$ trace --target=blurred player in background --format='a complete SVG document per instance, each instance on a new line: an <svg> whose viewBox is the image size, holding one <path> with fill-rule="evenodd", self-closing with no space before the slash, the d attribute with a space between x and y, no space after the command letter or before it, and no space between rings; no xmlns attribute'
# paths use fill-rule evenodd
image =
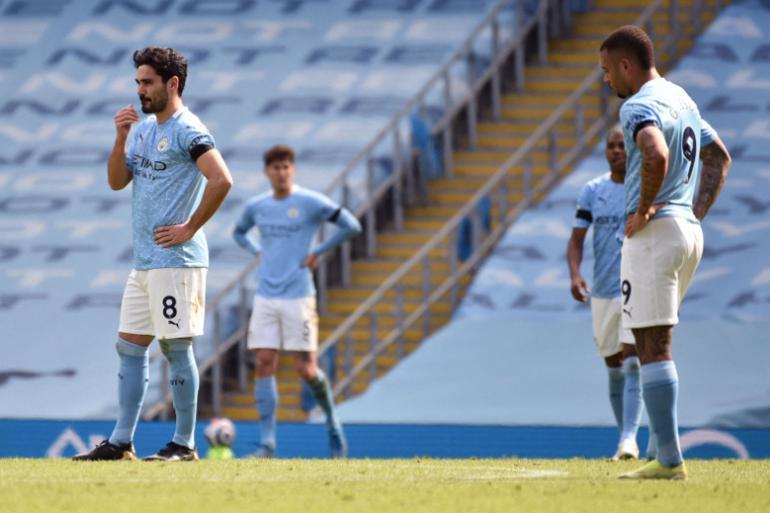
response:
<svg viewBox="0 0 770 513"><path fill-rule="evenodd" d="M314 284L311 271L316 265L318 257L361 231L360 223L352 214L324 195L295 185L295 156L290 147L278 145L264 153L264 171L271 185L271 190L255 197L248 202L234 230L234 238L241 247L260 257L258 282L248 334L248 348L255 350L256 370L255 395L260 417L260 441L255 457L273 457L276 449L276 417L278 398L276 377L279 350L292 351L297 372L307 384L326 415L332 457L346 457L347 444L340 421L335 414L334 400L329 381L317 365L318 325ZM334 223L339 230L311 251L311 246L317 229L326 222ZM259 231L259 244L246 235L255 226Z"/></svg>
<svg viewBox="0 0 770 513"><path fill-rule="evenodd" d="M612 408L620 433L620 439L613 459L636 459L640 455L636 439L642 411L642 400L639 379L640 364L634 344L633 334L621 326L620 254L622 242L617 236L624 220L624 186L626 159L623 136L620 126L615 126L609 132L606 139L605 155L611 171L586 183L579 194L574 224L567 248L567 259L570 275L572 297L583 304L590 298L594 338L599 356L604 358L609 374L609 395ZM580 271L586 234L593 224L593 291L588 285Z"/></svg>
<svg viewBox="0 0 770 513"><path fill-rule="evenodd" d="M149 380L148 346L157 337L170 367L170 381L176 418L176 428L172 441L146 460L198 460L194 439L199 381L198 370L192 348L192 337L203 335L206 275L209 262L208 248L202 227L220 206L232 185L230 173L207 128L181 102L187 76L187 59L172 48L147 47L134 53L137 89L143 114L151 114L142 120L132 105L126 106L115 114L116 139L108 163L108 184L114 190L121 190L132 182L133 269L129 275L122 299L117 348L120 364L118 389L119 415L112 435L90 452L76 456L76 460L136 459L133 438Z"/></svg>
<svg viewBox="0 0 770 513"><path fill-rule="evenodd" d="M621 257L621 281L623 327L632 328L641 362L641 377L644 401L657 441L657 458L636 471L620 476L629 479L685 479L687 474L679 442L677 414L678 376L672 357L673 326L678 323L679 308L703 253L703 236L700 224L719 194L728 173L731 160L727 150L712 127L701 118L697 105L682 88L661 77L655 67L653 43L643 30L634 26L624 26L609 34L600 47L600 59L605 81L625 102L620 110L620 119L624 134L627 162L625 209L627 219Z"/></svg>

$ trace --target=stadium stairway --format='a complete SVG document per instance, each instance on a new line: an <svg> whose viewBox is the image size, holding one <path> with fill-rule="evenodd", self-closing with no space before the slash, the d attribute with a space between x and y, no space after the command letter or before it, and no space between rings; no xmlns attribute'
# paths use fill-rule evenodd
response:
<svg viewBox="0 0 770 513"><path fill-rule="evenodd" d="M504 95L502 117L499 121L482 121L478 126L477 147L456 150L453 156L454 166L453 175L428 181L428 205L410 208L405 211L403 231L387 230L378 237L375 258L353 261L351 287L329 289L327 313L321 316L319 342L323 340L394 271L420 248L485 182L514 151L579 85L598 62L597 50L606 34L621 25L632 23L648 4L643 0L596 0L589 11L574 16L571 34L554 41L550 45L547 65L531 64L527 66L524 91ZM309 414L302 409L301 383L295 372L291 355L282 354L279 363L278 378L280 398L279 421L304 421ZM376 373L379 378L420 345L424 336L421 328L406 331L403 348L392 346L376 360ZM258 416L251 388L245 392L225 392L221 415L236 420L254 420ZM395 300L391 295L377 307L377 329L383 337L395 322ZM432 306L430 318L431 333L445 325L452 315L452 303L448 297ZM370 346L369 318L361 320L352 335L356 343L354 362L368 353ZM438 284L449 276L448 251L444 248L432 255L432 282ZM421 292L421 276L417 272L405 279L406 292L405 315L417 305ZM684 15L679 18L681 29L691 36L680 50L688 50L697 35L697 27L706 27L713 18L713 13L703 13L700 25ZM533 158L533 173L539 177L548 173L547 141L543 141ZM655 15L652 32L657 39L668 34L668 12ZM599 102L594 98L584 102L585 126L590 126L599 116ZM565 125L557 142L565 151L576 143L574 128ZM353 383L353 396L366 391L368 380L361 379ZM459 288L461 297L472 279L467 275ZM670 61L664 53L658 53L659 68ZM510 192L510 202L518 202L523 198L519 192ZM691 5L695 0L680 0L680 5ZM337 368L342 368L342 355L337 355Z"/></svg>

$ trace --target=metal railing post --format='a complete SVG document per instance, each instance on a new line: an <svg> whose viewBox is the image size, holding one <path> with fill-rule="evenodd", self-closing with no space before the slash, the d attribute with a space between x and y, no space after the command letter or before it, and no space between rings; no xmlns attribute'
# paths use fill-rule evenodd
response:
<svg viewBox="0 0 770 513"><path fill-rule="evenodd" d="M523 91L525 86L525 62L524 64L525 51L524 47L525 37L523 33L524 21L524 4L525 0L517 0L516 5L514 36L518 38L519 44L514 53L515 88L517 92Z"/></svg>
<svg viewBox="0 0 770 513"><path fill-rule="evenodd" d="M404 204L403 183L406 174L406 181L410 183L409 172L403 173L406 167L402 153L400 134L398 127L394 130L393 148L394 156L394 182L392 199L393 203L393 220L395 230L400 232L403 228L404 210Z"/></svg>
<svg viewBox="0 0 770 513"><path fill-rule="evenodd" d="M476 134L478 120L477 109L477 97L472 95L468 102L467 109L467 116L466 116L468 135L468 143L470 148L475 148L477 144L477 132ZM475 52L471 49L468 54L466 66L467 64L468 87L472 88L475 82L476 70L475 71L476 61Z"/></svg>
<svg viewBox="0 0 770 513"><path fill-rule="evenodd" d="M240 291L239 320L239 325L246 328L244 335L238 345L238 356L237 358L239 387L241 392L245 392L248 386L249 376L247 361L249 355L249 351L247 346L248 330L248 326L250 314L248 306L249 300L249 292L245 286L245 282L241 282Z"/></svg>
<svg viewBox="0 0 770 513"><path fill-rule="evenodd" d="M317 298L318 302L317 307L320 315L324 315L328 313L327 307L328 301L328 291L327 287L328 279L328 267L329 263L327 258L321 258L317 268L317 279L318 283L317 292Z"/></svg>
<svg viewBox="0 0 770 513"><path fill-rule="evenodd" d="M491 79L491 92L492 114L494 120L499 121L502 115L501 98L502 94L501 79L499 70L495 70ZM500 48L500 28L498 19L495 17L491 25L492 35L491 48L492 59L496 60L499 54Z"/></svg>
<svg viewBox="0 0 770 513"><path fill-rule="evenodd" d="M374 195L375 181L375 174L374 159L367 159L366 174L366 180L367 200L370 201L369 206L365 213L366 221L366 230L365 234L366 252L368 258L374 257L376 250L376 205L370 202Z"/></svg>
<svg viewBox="0 0 770 513"><path fill-rule="evenodd" d="M547 19L547 0L540 0L538 10L537 34L538 44L538 60L539 64L543 65L547 64L548 55L547 44L547 30L548 26Z"/></svg>
<svg viewBox="0 0 770 513"><path fill-rule="evenodd" d="M342 286L346 287L350 286L351 281L352 267L351 242L348 240L341 245L341 280ZM347 181L343 183L342 190L342 205L346 208L350 209L350 188Z"/></svg>
<svg viewBox="0 0 770 513"><path fill-rule="evenodd" d="M453 143L452 122L448 121L443 131L443 174L446 176L453 176ZM443 74L444 88L444 98L445 108L449 109L451 102L451 78L448 70Z"/></svg>

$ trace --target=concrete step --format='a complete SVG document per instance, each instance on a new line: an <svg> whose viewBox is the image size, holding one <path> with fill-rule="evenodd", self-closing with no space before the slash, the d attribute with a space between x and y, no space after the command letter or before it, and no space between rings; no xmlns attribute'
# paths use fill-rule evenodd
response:
<svg viewBox="0 0 770 513"><path fill-rule="evenodd" d="M496 167L500 165L510 158L512 152L496 149L481 149L473 151L469 150L455 151L454 158L455 169L461 167L465 164L475 165L480 164L493 165ZM542 164L547 163L548 156L546 151L539 151L535 150L528 155L534 164Z"/></svg>
<svg viewBox="0 0 770 513"><path fill-rule="evenodd" d="M328 305L327 308L328 312L337 314L348 315L352 314L361 304L356 301L352 301L344 302L341 300ZM393 315L397 315L397 306L395 302L381 301L376 304L371 310L378 314ZM430 305L430 310L431 314L439 314L450 315L452 311L452 306L447 302L438 302ZM406 301L403 304L403 315L405 316L417 309L417 307L422 305L422 302Z"/></svg>
<svg viewBox="0 0 770 513"><path fill-rule="evenodd" d="M357 274L372 274L386 277L401 267L405 261L404 259L380 259L376 260L356 261L353 268L353 277ZM443 260L430 260L430 269L432 273L448 273L450 269L448 261Z"/></svg>
<svg viewBox="0 0 770 513"><path fill-rule="evenodd" d="M321 316L320 321L321 329L334 330L347 318L343 315L330 313ZM375 313L377 326L382 329L393 328L396 324L396 320L395 316ZM450 316L445 314L440 315L431 315L430 322L431 329L441 327L449 321ZM354 323L354 329L369 329L371 319L371 315L365 315ZM466 276L463 285L467 287L470 281Z"/></svg>
<svg viewBox="0 0 770 513"><path fill-rule="evenodd" d="M551 92L529 92L505 96L502 103L504 108L513 108L520 107L524 105L550 106L553 110L567 101L567 94ZM598 94L595 93L582 98L580 103L585 107L590 106L598 106L599 102ZM573 89L576 89L582 80L573 81ZM593 89L598 92L599 85L597 81Z"/></svg>
<svg viewBox="0 0 770 513"><path fill-rule="evenodd" d="M520 120L527 120L533 117L541 117L544 121L556 108L546 105L536 105L521 105L503 106L502 116L505 120L509 120L513 122ZM599 109L598 104L585 107L582 111L582 116L590 116L596 118L599 116ZM562 120L574 120L577 110L573 107L565 111Z"/></svg>
<svg viewBox="0 0 770 513"><path fill-rule="evenodd" d="M407 231L403 230L399 232L391 231L378 234L378 242L385 244L390 243L401 243L405 242L417 244L422 244L427 241L432 237L433 233L428 231ZM407 209L408 214L409 209Z"/></svg>

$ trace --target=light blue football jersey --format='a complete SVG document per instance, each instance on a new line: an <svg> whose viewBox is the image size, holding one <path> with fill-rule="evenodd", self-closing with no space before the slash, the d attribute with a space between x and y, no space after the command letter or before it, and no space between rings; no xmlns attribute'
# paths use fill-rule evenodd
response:
<svg viewBox="0 0 770 513"><path fill-rule="evenodd" d="M699 153L703 145L710 144L715 138L716 132L700 115L697 106L684 89L661 77L645 83L638 92L626 100L620 110L620 121L623 129L627 160L625 214L631 214L638 209L641 183L641 154L636 145L636 136L641 128L652 124L661 129L669 149L668 171L654 204L666 204L657 212L656 217L677 216L696 221L692 209L694 196L700 173Z"/></svg>
<svg viewBox="0 0 770 513"><path fill-rule="evenodd" d="M295 185L287 198L275 199L271 190L257 196L248 202L235 228L234 237L240 246L260 255L260 260L257 272L258 282L256 293L263 297L287 299L306 297L316 295L311 270L301 265L311 251L311 245L318 228L327 221L334 221L341 211L340 206L323 194ZM254 244L246 235L255 226L259 232L259 245Z"/></svg>
<svg viewBox="0 0 770 513"><path fill-rule="evenodd" d="M593 225L593 247L594 259L592 293L593 297L612 298L620 296L620 265L622 241L618 240L617 232L624 223L625 184L612 181L609 172L589 181L584 185L578 197L574 228L587 228Z"/></svg>
<svg viewBox="0 0 770 513"><path fill-rule="evenodd" d="M208 247L204 233L201 229L187 242L168 248L163 248L154 242L154 231L157 227L183 223L189 219L200 204L206 181L191 155L191 150L200 145L215 146L214 139L200 120L184 106L163 124L158 123L155 115L150 115L135 125L127 141L126 150L127 167L133 175L132 186L132 211L134 268L140 270L163 268L196 267L209 267Z"/></svg>

